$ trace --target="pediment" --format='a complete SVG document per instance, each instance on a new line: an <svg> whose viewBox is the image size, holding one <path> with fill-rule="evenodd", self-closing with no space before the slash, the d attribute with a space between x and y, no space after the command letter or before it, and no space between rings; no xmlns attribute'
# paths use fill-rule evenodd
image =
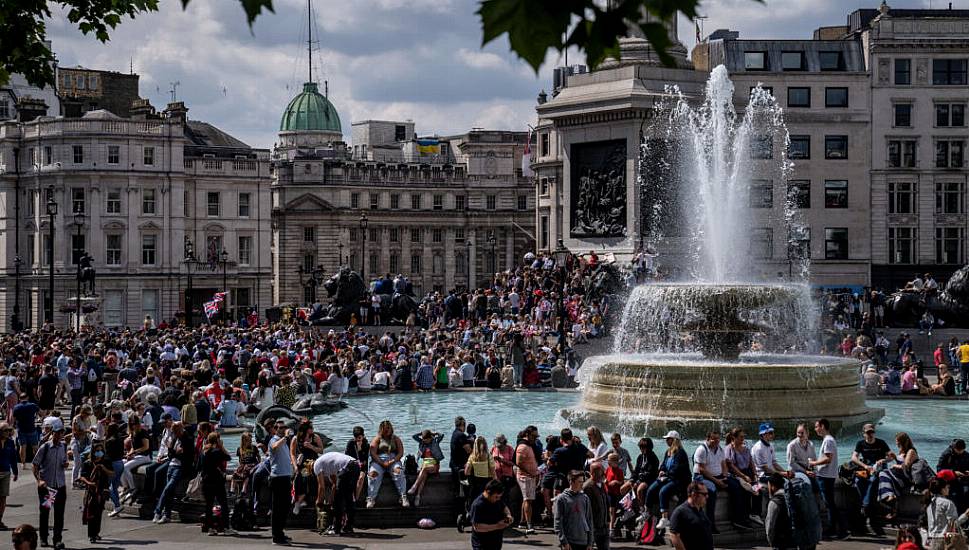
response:
<svg viewBox="0 0 969 550"><path fill-rule="evenodd" d="M312 212L327 211L331 211L335 210L334 206L329 202L310 193L305 193L285 204L284 211Z"/></svg>
<svg viewBox="0 0 969 550"><path fill-rule="evenodd" d="M108 230L123 230L127 227L123 223L116 221L111 221L103 224L103 229Z"/></svg>
<svg viewBox="0 0 969 550"><path fill-rule="evenodd" d="M210 223L205 225L203 229L204 233L224 233L226 230L225 226L219 223Z"/></svg>
<svg viewBox="0 0 969 550"><path fill-rule="evenodd" d="M163 228L161 226L152 221L148 221L141 224L137 227L141 230L150 230L159 231Z"/></svg>

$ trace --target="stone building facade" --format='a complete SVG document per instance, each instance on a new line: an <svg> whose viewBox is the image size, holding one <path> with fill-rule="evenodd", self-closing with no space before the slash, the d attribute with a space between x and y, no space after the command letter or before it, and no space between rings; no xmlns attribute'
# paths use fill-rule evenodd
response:
<svg viewBox="0 0 969 550"><path fill-rule="evenodd" d="M64 310L76 296L76 265L83 250L92 255L98 275L97 290L100 322L108 326L140 326L147 314L157 321L169 320L184 309L188 269L192 268L197 323L202 301L223 287L222 263L213 264L203 254L208 239L217 235L228 256L225 267L230 306L269 304L269 262L268 151L253 149L205 123L187 120L184 104L174 103L159 116L144 100L132 105L130 118L122 118L104 110L89 111L79 118L44 117L28 122L0 123L0 223L4 227L0 237L0 331L13 329L15 305L24 328L37 327L50 320L56 326L67 326L71 315ZM194 240L198 262L185 262L186 239ZM237 244L244 235L252 239L247 264ZM58 206L52 228L46 205L50 199ZM248 194L249 207L244 211L239 203L241 195ZM53 294L49 290L52 258L54 285ZM219 206L218 213L209 208L215 201Z"/></svg>

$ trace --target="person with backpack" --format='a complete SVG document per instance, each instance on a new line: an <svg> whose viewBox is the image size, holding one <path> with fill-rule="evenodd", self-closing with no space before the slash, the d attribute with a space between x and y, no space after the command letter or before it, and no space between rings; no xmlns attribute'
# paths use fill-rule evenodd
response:
<svg viewBox="0 0 969 550"><path fill-rule="evenodd" d="M937 477L930 480L923 498L923 512L927 535L926 545L931 550L942 550L949 547L946 544L945 535L950 532L950 526L954 526L958 529L969 523L969 511L959 515L953 502L948 498L951 485L945 479Z"/></svg>
<svg viewBox="0 0 969 550"><path fill-rule="evenodd" d="M767 487L769 497L765 528L769 546L775 550L813 550L820 539L821 527L819 514L810 481L805 473L797 473L789 481L778 472L768 476Z"/></svg>

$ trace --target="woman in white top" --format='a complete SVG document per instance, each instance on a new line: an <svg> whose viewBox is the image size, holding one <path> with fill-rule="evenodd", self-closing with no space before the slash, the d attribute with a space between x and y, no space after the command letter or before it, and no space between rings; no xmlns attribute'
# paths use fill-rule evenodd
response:
<svg viewBox="0 0 969 550"><path fill-rule="evenodd" d="M268 381L260 380L260 385L252 393L250 397L250 405L259 410L264 410L274 405L275 393L275 386L269 385Z"/></svg>
<svg viewBox="0 0 969 550"><path fill-rule="evenodd" d="M935 478L930 480L928 488L925 492L925 512L927 520L927 547L931 550L940 550L944 548L945 534L948 530L950 522L955 522L956 526L964 526L969 520L969 510L960 516L954 503L947 498L949 494L949 484L943 479Z"/></svg>
<svg viewBox="0 0 969 550"><path fill-rule="evenodd" d="M608 444L605 442L604 437L600 429L595 426L590 426L587 430L587 435L589 439L590 458L587 462L587 467L593 463L598 462L605 465L606 459L610 451Z"/></svg>

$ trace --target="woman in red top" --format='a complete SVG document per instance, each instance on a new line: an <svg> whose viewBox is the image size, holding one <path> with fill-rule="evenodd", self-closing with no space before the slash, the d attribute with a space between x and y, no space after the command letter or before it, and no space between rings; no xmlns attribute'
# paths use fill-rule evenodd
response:
<svg viewBox="0 0 969 550"><path fill-rule="evenodd" d="M620 500L623 495L623 486L625 481L623 470L619 467L618 454L614 452L610 452L607 457L606 478L606 491L609 497L610 505L609 509L610 515L610 529L615 528L616 512L620 505Z"/></svg>

